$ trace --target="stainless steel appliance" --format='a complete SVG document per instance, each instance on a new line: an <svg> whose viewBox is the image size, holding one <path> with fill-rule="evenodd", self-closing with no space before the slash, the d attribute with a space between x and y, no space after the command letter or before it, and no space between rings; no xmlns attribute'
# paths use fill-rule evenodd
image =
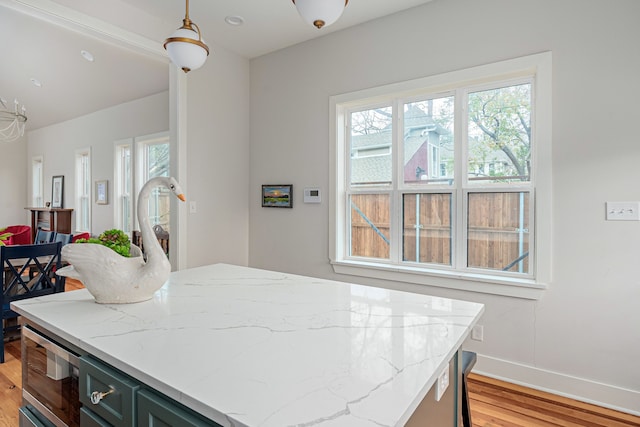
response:
<svg viewBox="0 0 640 427"><path fill-rule="evenodd" d="M23 400L25 404L20 410L20 427L37 426L78 427L80 423L79 378L79 362L78 355L72 351L61 346L27 325L22 326L22 366Z"/></svg>

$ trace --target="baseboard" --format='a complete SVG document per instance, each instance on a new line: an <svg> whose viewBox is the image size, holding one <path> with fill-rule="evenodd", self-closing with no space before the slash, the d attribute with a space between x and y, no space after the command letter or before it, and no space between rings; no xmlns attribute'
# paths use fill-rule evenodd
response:
<svg viewBox="0 0 640 427"><path fill-rule="evenodd" d="M473 372L497 379L546 392L630 414L640 416L640 392L588 380L538 368L478 354L477 363L474 368Z"/></svg>

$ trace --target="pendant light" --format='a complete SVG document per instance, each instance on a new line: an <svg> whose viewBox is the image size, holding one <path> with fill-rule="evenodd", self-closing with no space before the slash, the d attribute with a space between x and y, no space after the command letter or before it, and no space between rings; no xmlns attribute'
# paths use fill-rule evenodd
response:
<svg viewBox="0 0 640 427"><path fill-rule="evenodd" d="M292 0L302 18L309 23L315 26L319 29L332 24L340 17L348 3L348 0Z"/></svg>
<svg viewBox="0 0 640 427"><path fill-rule="evenodd" d="M182 26L175 31L170 37L165 40L164 46L172 62L180 68L186 73L199 68L203 65L206 60L209 53L209 49L202 39L199 27L189 19L189 0L186 0L186 11Z"/></svg>
<svg viewBox="0 0 640 427"><path fill-rule="evenodd" d="M26 113L26 109L23 105L21 108L17 100L14 101L14 106L13 111L9 109L6 101L2 98L0 98L0 105L2 106L0 109L0 142L12 142L23 136L25 131L25 125L27 120Z"/></svg>

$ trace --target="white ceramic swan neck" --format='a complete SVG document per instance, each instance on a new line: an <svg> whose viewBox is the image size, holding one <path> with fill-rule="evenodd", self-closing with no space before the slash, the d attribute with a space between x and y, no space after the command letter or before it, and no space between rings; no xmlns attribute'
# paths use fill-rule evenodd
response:
<svg viewBox="0 0 640 427"><path fill-rule="evenodd" d="M155 177L148 180L141 189L138 196L137 211L138 220L147 259L147 264L169 263L169 262L156 237L149 220L149 198L153 189L160 186L163 186L171 190L180 200L184 201L185 199L177 182L173 177Z"/></svg>

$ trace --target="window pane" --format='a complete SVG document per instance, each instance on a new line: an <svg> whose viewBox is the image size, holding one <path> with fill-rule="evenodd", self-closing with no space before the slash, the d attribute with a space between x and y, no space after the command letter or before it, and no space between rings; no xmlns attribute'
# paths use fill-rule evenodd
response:
<svg viewBox="0 0 640 427"><path fill-rule="evenodd" d="M451 265L451 194L404 194L403 199L403 261Z"/></svg>
<svg viewBox="0 0 640 427"><path fill-rule="evenodd" d="M161 144L148 144L148 177L150 178L160 176L169 176L169 143L163 143Z"/></svg>
<svg viewBox="0 0 640 427"><path fill-rule="evenodd" d="M43 201L43 190L42 185L43 177L42 162L40 159L32 160L32 206L37 207L44 206Z"/></svg>
<svg viewBox="0 0 640 427"><path fill-rule="evenodd" d="M350 151L351 155L351 175L350 179L351 185L387 184L391 182L392 176L392 107L384 107L351 113L350 117L351 141Z"/></svg>
<svg viewBox="0 0 640 427"><path fill-rule="evenodd" d="M411 183L420 182L427 183L447 183L452 184L454 170L453 165L454 156L453 145L454 97L445 97L404 104L404 138L403 142L404 158L404 183Z"/></svg>
<svg viewBox="0 0 640 427"><path fill-rule="evenodd" d="M170 191L164 187L155 187L152 192L149 198L149 211L150 221L152 225L161 225L166 231L170 232ZM169 176L169 143L156 143L147 145L147 175L149 179L154 177L163 176Z"/></svg>
<svg viewBox="0 0 640 427"><path fill-rule="evenodd" d="M469 134L468 163L468 180L473 181L506 182L521 182L530 180L531 163L531 83L477 92L469 94L468 107L469 114L468 129Z"/></svg>
<svg viewBox="0 0 640 427"><path fill-rule="evenodd" d="M473 267L524 273L530 273L529 252L529 210L530 196L529 192L505 192L503 193L469 193L468 198L468 266Z"/></svg>
<svg viewBox="0 0 640 427"><path fill-rule="evenodd" d="M386 194L368 194L364 195L351 195L351 240L350 255L377 258L389 259L390 254L389 245L390 205L389 207L390 197Z"/></svg>

